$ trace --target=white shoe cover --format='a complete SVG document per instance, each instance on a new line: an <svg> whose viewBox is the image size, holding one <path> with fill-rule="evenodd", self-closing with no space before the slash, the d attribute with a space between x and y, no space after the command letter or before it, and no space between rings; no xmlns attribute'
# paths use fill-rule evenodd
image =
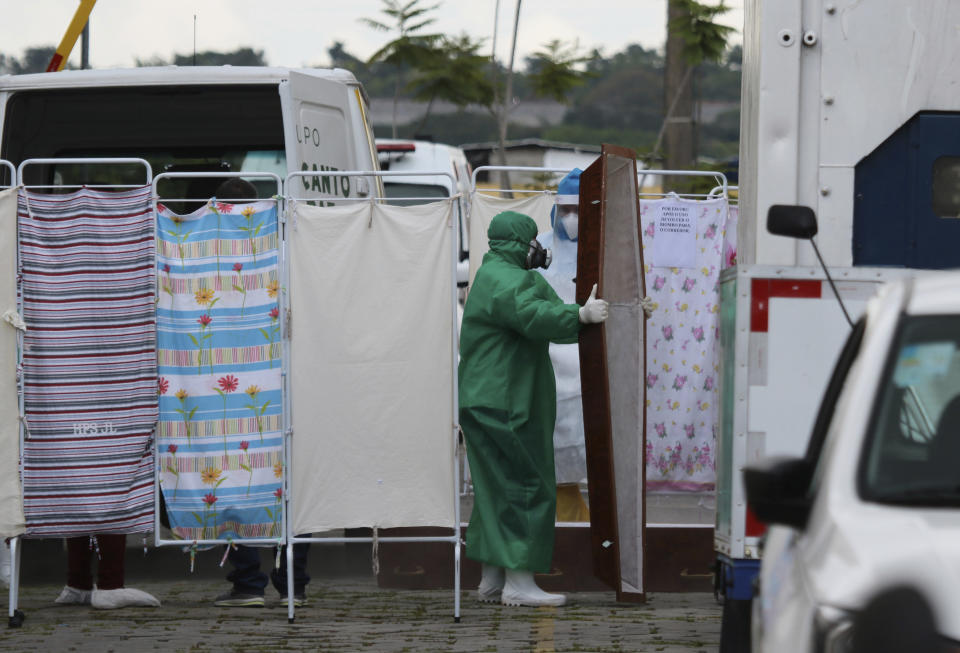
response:
<svg viewBox="0 0 960 653"><path fill-rule="evenodd" d="M95 588L92 593L91 602L92 606L97 609L113 609L131 606L160 607L160 601L151 595L143 591L132 588L121 588L109 590L100 590Z"/></svg>
<svg viewBox="0 0 960 653"><path fill-rule="evenodd" d="M505 581L505 572L504 568L484 563L482 566L482 576L480 584L478 588L478 601L488 603L495 603L500 602L501 596Z"/></svg>
<svg viewBox="0 0 960 653"><path fill-rule="evenodd" d="M533 573L525 570L506 569L505 582L501 597L501 604L511 606L563 606L566 601L565 595L544 592L536 585Z"/></svg>
<svg viewBox="0 0 960 653"><path fill-rule="evenodd" d="M55 599L55 603L67 605L89 605L91 602L91 591L74 588L69 586L65 586L58 597Z"/></svg>

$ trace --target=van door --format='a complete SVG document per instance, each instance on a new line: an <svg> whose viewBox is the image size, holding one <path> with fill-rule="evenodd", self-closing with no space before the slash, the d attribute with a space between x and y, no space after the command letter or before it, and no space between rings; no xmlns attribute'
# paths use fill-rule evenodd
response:
<svg viewBox="0 0 960 653"><path fill-rule="evenodd" d="M317 171L317 175L296 179L287 192L290 197L314 199L321 205L331 204L330 200L368 195L370 181L353 177L338 177L322 174L326 171L368 169L372 166L366 160L370 155L360 156L356 150L357 130L365 130L365 126L355 120L350 103L353 99L353 90L348 84L290 70L288 81L280 82L280 92L283 115L285 147L288 171Z"/></svg>

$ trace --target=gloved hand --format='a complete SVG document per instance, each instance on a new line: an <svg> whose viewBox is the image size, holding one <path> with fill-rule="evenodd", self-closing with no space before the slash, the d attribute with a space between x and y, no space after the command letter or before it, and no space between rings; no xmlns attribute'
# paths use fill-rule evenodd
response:
<svg viewBox="0 0 960 653"><path fill-rule="evenodd" d="M608 304L605 300L596 298L597 284L594 284L591 293L586 302L579 310L579 321L584 324L604 322L608 316Z"/></svg>
<svg viewBox="0 0 960 653"><path fill-rule="evenodd" d="M640 305L644 311L645 317L649 319L652 315L654 310L654 302L652 298L648 296L644 296L640 301Z"/></svg>

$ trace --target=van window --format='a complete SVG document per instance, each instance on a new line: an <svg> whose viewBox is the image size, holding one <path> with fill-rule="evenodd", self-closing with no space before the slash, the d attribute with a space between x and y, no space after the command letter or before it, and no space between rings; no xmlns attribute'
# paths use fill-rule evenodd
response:
<svg viewBox="0 0 960 653"><path fill-rule="evenodd" d="M447 189L442 186L430 184L406 183L391 182L384 180L385 196L390 199L389 204L398 205L408 205L425 203L431 199L441 199L449 196Z"/></svg>
<svg viewBox="0 0 960 653"><path fill-rule="evenodd" d="M17 164L26 158L85 157L137 157L147 159L156 174L166 171L236 171L246 169L245 161L261 163L283 161L284 137L278 85L274 84L216 85L199 85L31 90L16 92L7 102L0 156ZM61 166L37 166L26 168L25 181L29 185L92 183L141 183L140 170L125 167L112 170L96 167L98 179L83 178L87 171ZM181 187L162 191L165 196L210 197L217 186L217 180L182 180Z"/></svg>

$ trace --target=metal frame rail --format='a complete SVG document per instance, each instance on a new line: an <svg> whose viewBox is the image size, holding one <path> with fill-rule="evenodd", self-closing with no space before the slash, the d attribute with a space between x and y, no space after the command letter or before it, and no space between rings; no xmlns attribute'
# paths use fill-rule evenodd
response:
<svg viewBox="0 0 960 653"><path fill-rule="evenodd" d="M724 194L724 188L721 184L711 189L707 196L709 198L715 198L727 195L728 202L733 203L738 201L738 199L729 197L729 193L733 191L739 191L739 187L736 185L730 185L726 187L726 191Z"/></svg>
<svg viewBox="0 0 960 653"><path fill-rule="evenodd" d="M482 189L477 187L477 178L480 171L487 172L513 171L520 172L543 173L555 173L559 175L565 175L573 170L573 168L562 168L527 166L481 166L474 169L471 176L471 188L473 192L498 193L512 192L513 193L527 193L531 194L542 193L555 193L556 191L545 189L528 189L514 188L510 189L496 188L484 188Z"/></svg>
<svg viewBox="0 0 960 653"><path fill-rule="evenodd" d="M456 456L460 428L459 421L457 364L459 353L457 318L458 297L456 275L460 221L451 219L449 227L455 231L451 236L451 334L451 365L452 389L451 398L453 423L451 427L454 455L453 465L454 521L454 534L449 536L377 537L376 542L446 542L454 545L454 622L460 622L460 566L461 554L459 486L459 472ZM288 622L293 623L295 618L293 566L293 546L297 543L333 544L374 542L375 537L298 537L292 532L287 534L287 592ZM344 177L447 176L455 187L455 181L451 173L442 171L321 171L302 171L288 174L285 181L286 188L293 188L292 179L319 176ZM379 201L385 203L391 198L374 196L368 197L291 197L284 198L288 201L309 201L316 200L342 202L347 201ZM292 474L288 473L284 492L285 502L289 501ZM288 325L284 324L284 347L289 349L290 345ZM429 198L405 197L404 200L438 201L436 197ZM288 438L293 439L292 425L288 423L284 429ZM292 460L288 459L286 463L289 471ZM284 271L284 280L288 279L288 270ZM292 446L286 448L288 457ZM284 414L289 415L292 411L286 410ZM290 263L287 257L285 267ZM440 201L454 199L455 196ZM291 358L289 353L284 360Z"/></svg>
<svg viewBox="0 0 960 653"><path fill-rule="evenodd" d="M35 158L23 160L16 169L16 186L21 187L24 192L34 189L77 188L124 189L137 188L150 185L153 177L151 165L143 158ZM49 164L120 165L143 165L145 172L145 182L141 184L111 185L66 184L24 185L24 171L31 165L47 165ZM12 628L21 626L25 615L18 608L18 599L20 580L20 541L25 535L20 535L10 539L11 576L10 581L8 611L8 626ZM17 368L18 372L19 431L19 473L22 492L23 482L23 456L25 431L24 395L22 366L23 340L23 332L18 332ZM20 264L19 236L17 242L17 265L18 277L17 310L22 316L22 293L19 288ZM2 161L6 164L13 168L11 163ZM156 236L156 227L154 227L154 239Z"/></svg>
<svg viewBox="0 0 960 653"><path fill-rule="evenodd" d="M713 193L719 188L722 193L722 197L728 197L729 186L725 174L718 171L674 170L645 169L638 172L638 186L640 198L651 197L662 197L670 195L671 191L655 193L646 193L642 191L646 175L661 176L661 177L670 176L701 177L713 178L718 184L708 193L673 193L680 197L687 198L713 198L718 196Z"/></svg>
<svg viewBox="0 0 960 653"><path fill-rule="evenodd" d="M10 184L6 185L0 184L0 188L11 188L17 186L17 172L16 168L13 163L9 161L4 159L0 159L0 165L9 169Z"/></svg>
<svg viewBox="0 0 960 653"><path fill-rule="evenodd" d="M717 181L717 186L707 194L687 193L677 194L682 197L694 198L699 197L715 197L718 190L722 192L722 196L727 197L730 189L726 177L722 172L713 171L673 170L644 169L637 172L638 180L638 194L641 198L646 197L657 197L669 195L669 192L649 193L643 192L643 184L647 175L658 176L672 176L705 177L712 178ZM481 166L474 169L471 178L471 187L473 192L496 193L508 192L533 194L538 193L555 193L556 191L545 189L527 189L477 188L477 177L480 172L508 171L565 174L570 172L573 168L559 168L528 166Z"/></svg>
<svg viewBox="0 0 960 653"><path fill-rule="evenodd" d="M17 627L22 623L23 613L16 608L16 603L19 586L15 587L13 569L19 570L19 548L16 543L17 537L10 539L9 550L10 566L11 572L9 594L9 627ZM22 332L18 331L17 338L17 349L16 356L18 391L19 416L23 416L22 374L21 367L22 345ZM10 184L0 184L0 188L7 189L17 187L17 170L13 163L7 160L0 159L0 166L8 168ZM18 472L22 480L22 456L18 450ZM16 292L17 300L17 313L22 315L20 292ZM20 432L19 438L22 444L22 420L18 419ZM16 268L19 272L19 247L17 253ZM16 573L16 580L18 584L20 574Z"/></svg>

